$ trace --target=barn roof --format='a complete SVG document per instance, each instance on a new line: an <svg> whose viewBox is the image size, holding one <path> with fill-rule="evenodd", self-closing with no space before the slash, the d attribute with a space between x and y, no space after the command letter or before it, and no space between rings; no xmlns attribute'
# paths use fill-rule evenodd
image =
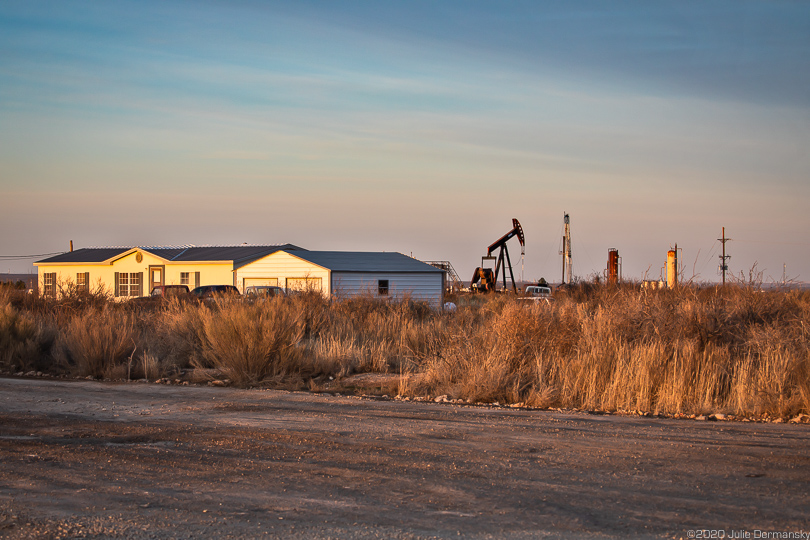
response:
<svg viewBox="0 0 810 540"><path fill-rule="evenodd" d="M440 273L444 271L413 258L396 252L352 252L330 251L302 251L290 253L297 257L330 270L340 272L375 272Z"/></svg>

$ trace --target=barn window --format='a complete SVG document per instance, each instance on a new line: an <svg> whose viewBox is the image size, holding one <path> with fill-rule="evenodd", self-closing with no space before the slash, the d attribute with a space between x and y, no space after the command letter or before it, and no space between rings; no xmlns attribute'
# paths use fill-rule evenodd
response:
<svg viewBox="0 0 810 540"><path fill-rule="evenodd" d="M389 280L378 280L378 295L383 296L387 296L389 293Z"/></svg>

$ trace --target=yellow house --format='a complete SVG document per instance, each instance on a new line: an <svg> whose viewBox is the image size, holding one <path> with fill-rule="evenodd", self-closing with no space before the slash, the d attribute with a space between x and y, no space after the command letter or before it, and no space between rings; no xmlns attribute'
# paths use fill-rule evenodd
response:
<svg viewBox="0 0 810 540"><path fill-rule="evenodd" d="M39 290L43 295L55 298L72 286L79 290L107 292L119 300L148 295L156 285L186 285L191 289L203 285L237 285L236 271L243 266L280 250L304 251L290 244L270 245L154 247L82 248L33 263L38 269Z"/></svg>

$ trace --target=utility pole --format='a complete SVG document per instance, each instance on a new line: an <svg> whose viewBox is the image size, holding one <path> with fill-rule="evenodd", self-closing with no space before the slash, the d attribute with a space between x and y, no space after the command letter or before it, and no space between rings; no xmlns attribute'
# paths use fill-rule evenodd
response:
<svg viewBox="0 0 810 540"><path fill-rule="evenodd" d="M726 273L728 269L727 261L730 257L730 255L726 255L725 246L726 242L732 239L725 237L725 229L726 228L722 227L722 236L719 240L722 244L722 255L719 256L721 260L720 269L722 273L722 284L725 285L726 279Z"/></svg>

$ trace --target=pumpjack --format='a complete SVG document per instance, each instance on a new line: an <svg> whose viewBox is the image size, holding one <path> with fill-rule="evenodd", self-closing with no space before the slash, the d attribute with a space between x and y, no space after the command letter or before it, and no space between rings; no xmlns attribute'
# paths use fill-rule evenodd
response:
<svg viewBox="0 0 810 540"><path fill-rule="evenodd" d="M525 240L522 228L518 220L514 217L512 220L513 228L507 233L488 247L486 256L482 257L482 266L475 269L471 282L471 290L475 292L486 292L495 291L499 276L502 272L503 290L507 290L506 270L508 266L513 291L517 293L517 289L506 242L517 235L521 248L521 255L525 255ZM496 260L495 269L485 268L483 263L487 260ZM497 257L493 255L496 250L500 250Z"/></svg>

